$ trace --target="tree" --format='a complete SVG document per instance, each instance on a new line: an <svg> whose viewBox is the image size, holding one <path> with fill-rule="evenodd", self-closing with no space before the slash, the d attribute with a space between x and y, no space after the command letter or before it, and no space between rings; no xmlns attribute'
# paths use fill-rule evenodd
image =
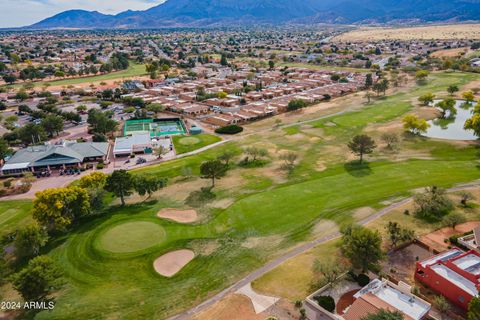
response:
<svg viewBox="0 0 480 320"><path fill-rule="evenodd" d="M418 135L426 132L430 126L426 120L425 119L421 119L416 115L411 114L406 116L402 119L402 120L404 128L414 134Z"/></svg>
<svg viewBox="0 0 480 320"><path fill-rule="evenodd" d="M134 177L134 188L137 193L142 196L148 194L147 200L149 199L153 193L166 186L166 179L160 178L154 175L146 174L142 174Z"/></svg>
<svg viewBox="0 0 480 320"><path fill-rule="evenodd" d="M451 213L444 217L443 222L445 225L450 227L453 229L455 229L457 225L458 225L465 222L466 220L465 216L459 213L454 213L456 212L452 213Z"/></svg>
<svg viewBox="0 0 480 320"><path fill-rule="evenodd" d="M272 70L273 70L275 66L275 62L273 60L269 60L268 64L269 62L269 69Z"/></svg>
<svg viewBox="0 0 480 320"><path fill-rule="evenodd" d="M469 200L473 200L476 198L470 192L464 191L459 193L461 198L460 202L463 207L466 208L468 207L468 202Z"/></svg>
<svg viewBox="0 0 480 320"><path fill-rule="evenodd" d="M41 225L45 227L49 230L64 230L73 223L77 219L90 213L91 210L88 193L85 189L75 186L64 188L56 188L48 189L36 193L36 197L33 202L33 209L32 214L34 219Z"/></svg>
<svg viewBox="0 0 480 320"><path fill-rule="evenodd" d="M146 109L151 112L155 113L155 115L164 111L165 110L164 106L159 103L151 103L146 106Z"/></svg>
<svg viewBox="0 0 480 320"><path fill-rule="evenodd" d="M405 242L413 240L414 236L414 231L406 228L402 228L397 222L394 222L390 221L385 227L386 230L390 241L391 243L391 247L392 249L396 247L400 242Z"/></svg>
<svg viewBox="0 0 480 320"><path fill-rule="evenodd" d="M292 99L288 104L287 109L288 111L292 111L300 109L305 108L307 105L305 101L301 99Z"/></svg>
<svg viewBox="0 0 480 320"><path fill-rule="evenodd" d="M360 163L364 162L363 161L363 156L366 154L371 154L374 150L376 147L375 141L370 137L366 135L356 135L348 144L348 146L352 153L357 154L360 158Z"/></svg>
<svg viewBox="0 0 480 320"><path fill-rule="evenodd" d="M451 307L448 301L442 296L435 296L433 299L432 303L436 308L442 315L447 313L451 308Z"/></svg>
<svg viewBox="0 0 480 320"><path fill-rule="evenodd" d="M426 93L418 98L418 101L422 103L424 106L428 106L431 102L432 103L435 97L435 95L431 93Z"/></svg>
<svg viewBox="0 0 480 320"><path fill-rule="evenodd" d="M107 180L107 176L106 174L102 172L97 171L85 176L84 176L78 181L78 185L82 188L88 189L92 189L103 188L105 185Z"/></svg>
<svg viewBox="0 0 480 320"><path fill-rule="evenodd" d="M292 173L295 167L295 163L298 157L298 156L296 153L292 152L287 152L282 154L281 154L279 158L284 162L281 166L280 168L290 174L291 173Z"/></svg>
<svg viewBox="0 0 480 320"><path fill-rule="evenodd" d="M429 72L426 70L418 70L415 75L416 80L420 82L421 82L425 81L428 76L429 76Z"/></svg>
<svg viewBox="0 0 480 320"><path fill-rule="evenodd" d="M228 66L228 63L227 58L225 54L222 54L221 57L220 64L223 66Z"/></svg>
<svg viewBox="0 0 480 320"><path fill-rule="evenodd" d="M319 273L323 278L326 284L334 285L343 273L347 270L348 266L341 262L336 259L326 259L322 260L316 259L314 262L313 269L314 273Z"/></svg>
<svg viewBox="0 0 480 320"><path fill-rule="evenodd" d="M75 108L77 112L81 113L85 113L87 110L88 109L86 105L80 105Z"/></svg>
<svg viewBox="0 0 480 320"><path fill-rule="evenodd" d="M48 240L48 235L46 230L35 223L34 223L19 229L16 233L14 243L14 251L15 255L18 259L29 258L36 256L40 253L40 249L45 246Z"/></svg>
<svg viewBox="0 0 480 320"><path fill-rule="evenodd" d="M235 154L235 152L231 150L226 150L218 156L217 159L221 161L228 167L229 167L230 161L234 158Z"/></svg>
<svg viewBox="0 0 480 320"><path fill-rule="evenodd" d="M12 276L12 283L14 287L22 296L27 301L42 300L54 291L60 283L59 279L61 276L61 272L54 264L53 260L47 256L38 256L29 261L28 265L19 272Z"/></svg>
<svg viewBox="0 0 480 320"><path fill-rule="evenodd" d="M383 257L383 253L381 249L382 240L378 231L374 231L360 226L351 226L342 230L342 251L345 257L349 259L353 267L360 269L365 272L370 268L376 265Z"/></svg>
<svg viewBox="0 0 480 320"><path fill-rule="evenodd" d="M467 91L463 93L462 96L466 101L469 105L470 104L475 100L475 96L473 92L471 91Z"/></svg>
<svg viewBox="0 0 480 320"><path fill-rule="evenodd" d="M107 177L106 183L104 187L106 191L111 192L116 196L120 198L122 206L126 205L125 204L125 196L130 196L134 187L134 182L132 177L130 173L125 170L115 170L111 175Z"/></svg>
<svg viewBox="0 0 480 320"><path fill-rule="evenodd" d="M386 147L391 150L394 149L399 142L399 138L397 134L392 132L386 132L382 134L381 139L383 142L387 144L387 146Z"/></svg>
<svg viewBox="0 0 480 320"><path fill-rule="evenodd" d="M380 309L377 314L371 314L361 319L362 320L403 320L404 318L403 314L401 312L397 311L389 311L384 309Z"/></svg>
<svg viewBox="0 0 480 320"><path fill-rule="evenodd" d="M4 161L7 156L13 153L13 150L9 147L8 143L5 139L1 138L0 139L0 163Z"/></svg>
<svg viewBox="0 0 480 320"><path fill-rule="evenodd" d="M3 79L6 83L12 85L10 84L14 84L17 80L17 77L15 75L9 74L3 75Z"/></svg>
<svg viewBox="0 0 480 320"><path fill-rule="evenodd" d="M450 85L447 89L448 93L452 96L457 92L459 91L459 89L457 85Z"/></svg>
<svg viewBox="0 0 480 320"><path fill-rule="evenodd" d="M258 160L258 158L266 157L268 156L268 152L266 149L255 147L247 147L244 151L248 156L252 157L252 162L254 162Z"/></svg>
<svg viewBox="0 0 480 320"><path fill-rule="evenodd" d="M370 104L371 102L371 98L372 100L373 95L371 91L367 91L365 94L365 96L364 96L367 100L367 104Z"/></svg>
<svg viewBox="0 0 480 320"><path fill-rule="evenodd" d="M215 181L216 179L220 179L225 176L228 169L228 167L223 163L219 160L211 160L209 161L203 162L200 167L200 173L202 174L202 178L205 179L211 179L212 181L212 189L215 185Z"/></svg>
<svg viewBox="0 0 480 320"><path fill-rule="evenodd" d="M16 100L21 102L22 101L27 100L29 97L28 93L23 89L19 90L15 95L15 98Z"/></svg>
<svg viewBox="0 0 480 320"><path fill-rule="evenodd" d="M464 125L464 129L468 129L473 130L475 135L478 137L480 137L480 114L479 112L475 112L473 116L471 118L467 119Z"/></svg>
<svg viewBox="0 0 480 320"><path fill-rule="evenodd" d="M51 115L48 115L43 119L41 123L46 132L50 135L48 136L53 136L54 134L58 135L60 131L62 131L64 127L64 121L62 117L53 114L49 114Z"/></svg>
<svg viewBox="0 0 480 320"><path fill-rule="evenodd" d="M470 320L479 320L480 318L480 298L478 297L473 297L469 303L468 308L467 319Z"/></svg>
<svg viewBox="0 0 480 320"><path fill-rule="evenodd" d="M447 98L439 102L435 105L436 107L441 109L442 111L442 118L446 118L447 110L449 113L449 117L450 117L456 114L457 111L455 107L456 103L456 102L453 98L449 97L451 98Z"/></svg>
<svg viewBox="0 0 480 320"><path fill-rule="evenodd" d="M87 121L89 125L91 125L94 132L100 133L105 135L116 130L118 124L115 120L111 119L111 111L104 112L94 109L90 109L88 112L88 116Z"/></svg>
<svg viewBox="0 0 480 320"><path fill-rule="evenodd" d="M43 141L47 140L47 134L44 129L43 126L34 124L35 123L28 123L22 127L18 129L18 136L21 141L27 144L41 143Z"/></svg>
<svg viewBox="0 0 480 320"><path fill-rule="evenodd" d="M368 89L372 87L373 83L373 78L371 73L369 73L366 75L365 82L365 88Z"/></svg>
<svg viewBox="0 0 480 320"><path fill-rule="evenodd" d="M446 195L444 189L439 188L435 186L425 188L425 191L421 193L417 193L414 197L415 213L421 217L433 217L438 219L447 214L453 209L453 205Z"/></svg>

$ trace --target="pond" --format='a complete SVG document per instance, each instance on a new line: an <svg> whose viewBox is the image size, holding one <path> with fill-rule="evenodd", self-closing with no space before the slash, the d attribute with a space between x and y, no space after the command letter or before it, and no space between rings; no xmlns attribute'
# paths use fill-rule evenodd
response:
<svg viewBox="0 0 480 320"><path fill-rule="evenodd" d="M455 107L457 111L456 115L451 116L447 113L447 118L439 118L427 122L431 125L424 136L435 138L451 140L476 140L478 137L474 134L473 130L464 130L464 124L467 119L471 118L474 106L476 106L475 102L470 105L465 105L465 101L457 99ZM433 104L434 105L442 100L435 100Z"/></svg>

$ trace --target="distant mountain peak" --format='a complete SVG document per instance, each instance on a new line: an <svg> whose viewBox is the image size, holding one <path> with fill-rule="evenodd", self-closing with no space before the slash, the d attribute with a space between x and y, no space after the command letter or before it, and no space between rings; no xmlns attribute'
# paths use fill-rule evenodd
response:
<svg viewBox="0 0 480 320"><path fill-rule="evenodd" d="M41 21L29 27L38 29L59 28L147 28L184 27L203 27L225 25L225 26L240 25L297 23L306 24L327 22L336 23L386 22L404 20L435 21L471 21L478 20L480 16L480 1L462 0L301 0L184 0L168 0L163 3L144 11L134 11L130 10L114 15L107 15L99 12L74 9L63 12Z"/></svg>

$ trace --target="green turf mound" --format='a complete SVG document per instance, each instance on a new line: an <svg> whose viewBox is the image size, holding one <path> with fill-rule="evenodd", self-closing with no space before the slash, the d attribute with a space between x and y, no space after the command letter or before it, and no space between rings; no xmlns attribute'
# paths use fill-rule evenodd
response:
<svg viewBox="0 0 480 320"><path fill-rule="evenodd" d="M165 237L165 231L161 226L152 222L142 221L133 221L117 225L109 229L101 235L98 244L100 249L114 253L130 253L146 249L159 244Z"/></svg>
<svg viewBox="0 0 480 320"><path fill-rule="evenodd" d="M197 144L201 142L201 140L195 137L184 137L179 140L179 143L183 145L193 145Z"/></svg>

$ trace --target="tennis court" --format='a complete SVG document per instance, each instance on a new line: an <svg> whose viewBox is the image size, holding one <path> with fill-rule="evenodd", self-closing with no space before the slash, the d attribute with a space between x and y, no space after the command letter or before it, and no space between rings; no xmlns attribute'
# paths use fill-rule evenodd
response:
<svg viewBox="0 0 480 320"><path fill-rule="evenodd" d="M162 136L171 135L185 134L186 130L184 125L181 119L175 118L173 119L153 119L131 120L127 120L124 127L124 136L133 135L133 134L150 133L150 137L158 137Z"/></svg>

